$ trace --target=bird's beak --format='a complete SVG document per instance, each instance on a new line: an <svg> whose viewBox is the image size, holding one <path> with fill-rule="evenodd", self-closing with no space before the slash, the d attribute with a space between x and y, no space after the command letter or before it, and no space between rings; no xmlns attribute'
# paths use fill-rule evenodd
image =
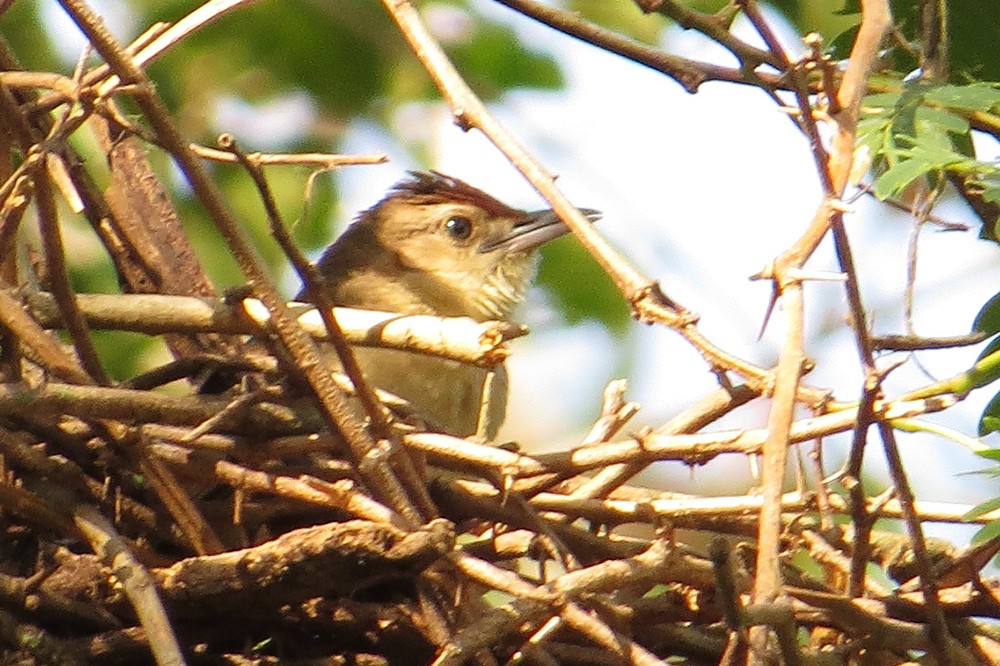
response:
<svg viewBox="0 0 1000 666"><path fill-rule="evenodd" d="M498 251L511 254L528 252L548 242L566 234L569 230L552 209L547 209L528 213L521 219L517 221L509 232L501 236L485 240L479 247L478 252L483 253ZM592 209L580 208L580 212L592 222L597 221L601 216L600 212Z"/></svg>

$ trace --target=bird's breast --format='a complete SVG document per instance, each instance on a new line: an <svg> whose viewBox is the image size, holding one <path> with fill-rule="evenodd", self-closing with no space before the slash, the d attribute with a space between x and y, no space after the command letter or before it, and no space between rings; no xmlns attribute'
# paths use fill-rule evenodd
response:
<svg viewBox="0 0 1000 666"><path fill-rule="evenodd" d="M493 440L505 417L507 394L507 376L505 367L501 366L495 369L484 408L484 389L489 374L487 370L464 363L396 350L365 348L355 348L356 356L364 374L372 386L392 393L408 401L416 413L446 433L464 437L477 434L481 411L485 419L481 433Z"/></svg>

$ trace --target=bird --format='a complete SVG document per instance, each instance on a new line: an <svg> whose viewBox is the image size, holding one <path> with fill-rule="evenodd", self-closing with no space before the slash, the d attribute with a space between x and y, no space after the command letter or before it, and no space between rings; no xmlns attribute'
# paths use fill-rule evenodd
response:
<svg viewBox="0 0 1000 666"><path fill-rule="evenodd" d="M468 317L480 322L491 320L511 321L516 308L523 300L536 271L538 247L569 232L566 226L551 209L527 212L508 205L461 180L435 171L409 171L407 177L395 184L377 204L361 212L349 227L324 251L317 264L326 294L335 305L353 308L442 317ZM455 436L493 440L505 418L509 383L505 366L489 370L460 362L396 350L357 347L354 352L368 384L401 397L435 430ZM596 210L581 210L592 220L598 217ZM308 299L304 289L297 299Z"/></svg>

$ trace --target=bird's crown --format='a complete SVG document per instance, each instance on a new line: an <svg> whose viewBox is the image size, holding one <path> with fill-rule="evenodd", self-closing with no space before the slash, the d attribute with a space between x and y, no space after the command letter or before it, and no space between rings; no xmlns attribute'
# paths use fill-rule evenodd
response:
<svg viewBox="0 0 1000 666"><path fill-rule="evenodd" d="M480 208L490 216L511 218L521 216L523 212L511 207L479 189L459 179L434 171L422 171L412 170L407 172L408 178L396 183L386 197L418 205L429 205L458 202L471 204Z"/></svg>

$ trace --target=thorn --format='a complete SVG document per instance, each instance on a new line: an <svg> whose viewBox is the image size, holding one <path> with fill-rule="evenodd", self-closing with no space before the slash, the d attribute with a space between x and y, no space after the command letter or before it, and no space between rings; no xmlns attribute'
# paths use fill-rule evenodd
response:
<svg viewBox="0 0 1000 666"><path fill-rule="evenodd" d="M787 276L792 279L798 281L843 282L847 282L847 276L844 272L800 269L792 267L787 270Z"/></svg>
<svg viewBox="0 0 1000 666"><path fill-rule="evenodd" d="M779 290L776 283L774 284L771 295L762 323L760 330L757 337L758 341L761 340L766 330L766 328L774 311L774 309L779 297Z"/></svg>
<svg viewBox="0 0 1000 666"><path fill-rule="evenodd" d="M750 275L749 279L753 281L760 280L769 280L774 279L775 274L773 261L766 264L758 273Z"/></svg>

